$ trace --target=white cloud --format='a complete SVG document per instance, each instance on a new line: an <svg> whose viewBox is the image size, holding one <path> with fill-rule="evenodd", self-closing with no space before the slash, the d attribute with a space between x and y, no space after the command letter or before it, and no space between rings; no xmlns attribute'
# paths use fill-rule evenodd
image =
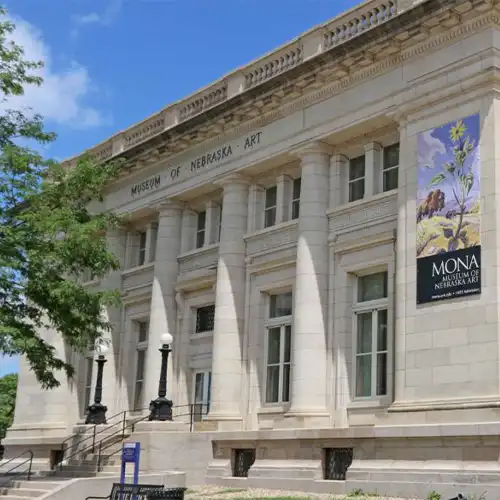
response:
<svg viewBox="0 0 500 500"><path fill-rule="evenodd" d="M30 108L35 112L40 114L47 120L51 120L59 124L64 124L79 128L100 126L109 121L103 117L100 111L86 104L85 102L90 93L96 90L92 82L88 71L84 66L74 63L60 70L53 67L51 48L47 45L38 29L21 18L10 16L10 20L17 26L10 38L24 49L24 56L27 61L44 61L44 67L35 72L43 78L43 83L40 87L32 86L26 86L24 96L9 97L7 103L3 103L2 107Z"/></svg>
<svg viewBox="0 0 500 500"><path fill-rule="evenodd" d="M421 134L419 139L418 150L418 166L433 166L434 159L437 154L446 154L446 148L442 141L436 138L431 135L433 131L432 129Z"/></svg>
<svg viewBox="0 0 500 500"><path fill-rule="evenodd" d="M95 25L108 26L113 22L120 13L123 6L123 0L109 0L109 3L101 13L91 12L87 14L75 16L74 21L76 25L73 29L71 33L73 37L77 36L81 27L85 25Z"/></svg>

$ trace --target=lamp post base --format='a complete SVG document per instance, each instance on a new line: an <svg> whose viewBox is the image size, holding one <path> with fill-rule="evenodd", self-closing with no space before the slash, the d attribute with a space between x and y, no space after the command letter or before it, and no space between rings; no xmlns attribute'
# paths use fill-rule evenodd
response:
<svg viewBox="0 0 500 500"><path fill-rule="evenodd" d="M172 409L173 403L165 397L159 397L156 399L151 401L149 408L150 410L149 421L172 421Z"/></svg>
<svg viewBox="0 0 500 500"><path fill-rule="evenodd" d="M88 407L88 411L86 419L85 424L96 425L101 425L107 423L106 418L107 407L99 403L94 403Z"/></svg>

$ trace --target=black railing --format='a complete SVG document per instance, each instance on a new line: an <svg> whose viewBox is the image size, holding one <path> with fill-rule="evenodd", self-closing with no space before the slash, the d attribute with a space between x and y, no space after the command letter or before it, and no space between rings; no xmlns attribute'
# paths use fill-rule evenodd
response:
<svg viewBox="0 0 500 500"><path fill-rule="evenodd" d="M97 444L98 448L97 469L97 473L102 470L103 461L122 451L119 449L107 455L104 455L103 452L120 441L112 438L122 433L122 440L128 435L133 433L137 423L149 420L149 413L132 421L124 424L123 429L115 431L112 435L108 435ZM184 417L189 417L190 432L193 432L195 421L201 421L203 415L207 414L210 406L206 404L189 404L187 405L181 405L173 408L173 420ZM138 410L134 410L134 413L143 412L147 409L140 409ZM126 432L130 428L130 433Z"/></svg>
<svg viewBox="0 0 500 500"><path fill-rule="evenodd" d="M54 465L56 468L58 464L62 470L63 461L68 460L82 453L95 452L96 440L97 436L114 428L118 425L125 426L128 411L123 411L114 415L108 419L107 424L100 425L101 429L98 430L98 425L93 425L90 434L85 433L83 438L75 442L74 441L83 435L79 434L74 434L61 443L61 453ZM82 448L80 446L85 443L88 444ZM116 421L113 423L109 423L114 420ZM66 443L71 442L69 446Z"/></svg>
<svg viewBox="0 0 500 500"><path fill-rule="evenodd" d="M91 453L95 453L97 448L97 472L101 470L103 460L112 456L122 450L117 450L108 455L104 456L103 452L112 446L122 441L133 432L137 423L145 421L149 419L149 408L123 411L109 418L107 424L101 425L99 430L97 425L92 426L90 434L85 433L85 437L67 446L68 442L77 440L81 435L77 433L63 441L61 453L59 458L55 465L62 470L64 460L68 463L73 458ZM193 431L195 422L201 421L204 415L208 414L209 406L205 404L190 404L173 407L173 420L184 417L189 417L189 431ZM104 433L107 434L99 440L99 436ZM138 417L138 413L145 414ZM114 424L109 422L115 420Z"/></svg>
<svg viewBox="0 0 500 500"><path fill-rule="evenodd" d="M8 476L4 481L0 481L0 488L10 483L12 479L21 475L26 475L27 480L29 481L31 477L32 471L33 454L32 450L26 450L17 456L10 459L5 462L0 463L0 473L4 476ZM26 459L14 465L6 471L4 470L5 466L21 458L26 454L30 455ZM16 470L26 465L28 466L23 470Z"/></svg>

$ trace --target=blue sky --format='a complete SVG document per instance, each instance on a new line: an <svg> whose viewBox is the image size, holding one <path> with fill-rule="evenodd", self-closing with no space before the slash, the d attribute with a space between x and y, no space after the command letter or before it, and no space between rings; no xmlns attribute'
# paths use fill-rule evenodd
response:
<svg viewBox="0 0 500 500"><path fill-rule="evenodd" d="M40 89L28 89L25 96L19 100L19 105L30 107L44 116L48 128L58 134L58 140L46 150L47 156L60 160L78 153L211 82L226 73L260 56L312 27L330 19L360 2L351 0L4 0L10 16L18 27L14 39L25 47L27 57L36 60L42 59L47 63L42 73L46 83ZM0 375L12 369L12 361L0 358Z"/></svg>

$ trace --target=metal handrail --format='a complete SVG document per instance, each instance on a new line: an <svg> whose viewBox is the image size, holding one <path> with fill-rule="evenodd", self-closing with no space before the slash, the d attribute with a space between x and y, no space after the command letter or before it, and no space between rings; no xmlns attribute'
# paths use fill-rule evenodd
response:
<svg viewBox="0 0 500 500"><path fill-rule="evenodd" d="M209 404L198 403L196 404L190 404L177 406L172 409L176 409L189 407L189 413L182 413L173 416L177 418L185 416L190 416L190 432L192 432L194 424L194 418L195 414L194 409L197 407L206 408L207 412L201 414L208 414ZM101 465L102 459L111 457L121 450L118 450L104 457L101 453L116 443L116 441L112 441L104 445L105 438L98 443L97 473L101 471ZM113 434L106 437L107 440L122 432L122 442L125 438L125 429L131 428L133 433L136 424L149 419L149 414L138 418L124 426L121 431L117 431ZM136 409L134 412L149 410L147 409Z"/></svg>
<svg viewBox="0 0 500 500"><path fill-rule="evenodd" d="M109 424L105 424L103 429L97 431L98 424L94 424L92 428L92 435L86 437L73 444L67 448L65 448L65 444L69 441L74 439L80 436L80 434L76 433L70 436L64 440L61 444L61 448L62 454L60 460L55 463L55 466L59 465L60 463L64 461L66 452L76 447L77 448L83 443L91 439L92 439L94 448L96 436L109 429ZM108 418L108 422L116 418L122 416L125 418L126 411L122 411ZM117 424L111 424L111 427Z"/></svg>
<svg viewBox="0 0 500 500"><path fill-rule="evenodd" d="M18 459L24 455L28 453L30 457L18 464L13 467L7 471L1 474L9 475L13 473L17 469L29 462L27 473L27 480L29 481L31 477L32 469L32 464L34 456L33 451L30 449L26 450L17 456L10 459L6 462L0 463L0 467L3 469L4 466ZM10 483L13 477L9 477L6 481L0 482L0 486ZM20 475L27 472L25 471L20 471L22 472L17 472L12 475L16 476Z"/></svg>

